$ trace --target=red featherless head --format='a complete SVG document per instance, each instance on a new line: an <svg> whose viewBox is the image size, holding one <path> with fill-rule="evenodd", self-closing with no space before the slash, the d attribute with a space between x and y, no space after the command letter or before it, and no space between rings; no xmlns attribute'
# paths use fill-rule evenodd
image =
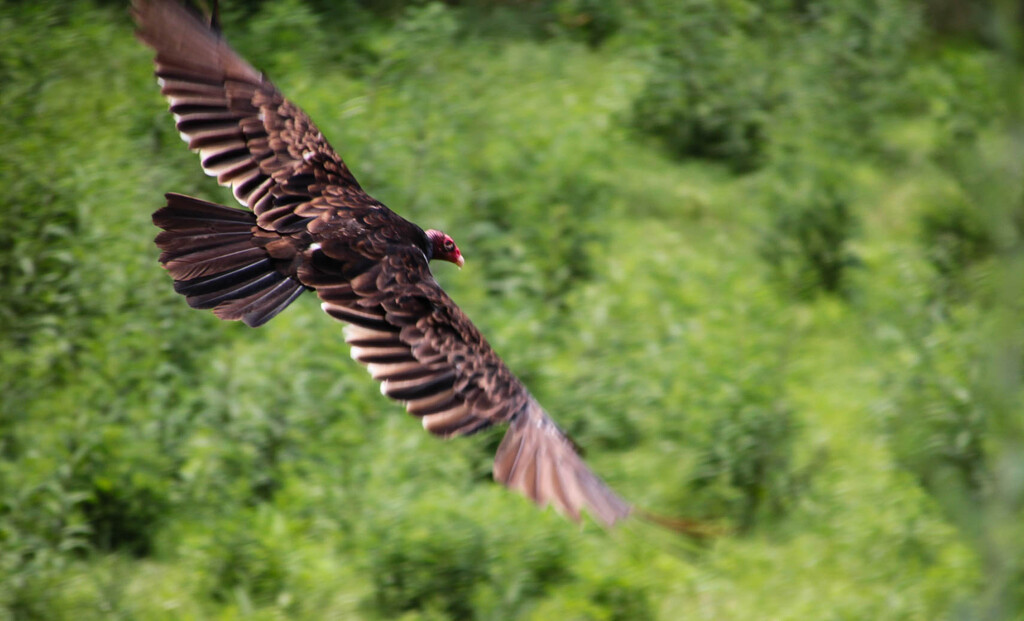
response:
<svg viewBox="0 0 1024 621"><path fill-rule="evenodd" d="M432 245L432 258L451 262L455 264L461 269L464 264L464 259L458 247L450 236L438 230L431 229L425 232Z"/></svg>

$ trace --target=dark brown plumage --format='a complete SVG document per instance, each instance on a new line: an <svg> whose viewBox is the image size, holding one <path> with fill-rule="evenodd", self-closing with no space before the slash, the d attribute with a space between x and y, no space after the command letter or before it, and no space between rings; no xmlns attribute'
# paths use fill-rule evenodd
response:
<svg viewBox="0 0 1024 621"><path fill-rule="evenodd" d="M449 237L437 231L424 231L367 195L309 118L227 45L221 36L191 12L171 0L135 0L133 7L140 39L156 51L156 74L183 138L200 154L203 169L227 187L248 210L239 210L176 194L166 194L167 205L153 214L154 223L164 230L155 239L162 252L160 259L191 306L211 309L221 319L241 320L253 327L267 322L306 290L315 290L326 313L346 323L345 336L354 359L365 364L385 395L402 403L431 432L444 438L473 433L498 422L511 425L495 457L494 478L542 505L550 504L577 521L584 509L608 527L629 515L632 509L587 468L565 436L433 278L428 263L433 258L462 263L461 254Z"/></svg>

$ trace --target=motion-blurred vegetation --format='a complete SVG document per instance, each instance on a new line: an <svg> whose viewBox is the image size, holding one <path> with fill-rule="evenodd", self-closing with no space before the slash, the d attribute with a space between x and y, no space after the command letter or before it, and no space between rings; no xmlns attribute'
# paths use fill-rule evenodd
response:
<svg viewBox="0 0 1024 621"><path fill-rule="evenodd" d="M124 2L0 1L0 561L0 619L280 619L1024 619L1024 42L1017 3L994 0L640 0L422 1L222 0L227 38L312 115L370 193L420 224L450 231L468 257L467 270L437 267L438 277L616 490L658 514L705 520L727 535L692 542L639 522L607 534L590 522L581 529L488 481L499 432L446 443L427 436L349 358L338 327L307 299L256 331L187 308L157 264L149 215L172 189L232 204L183 147L153 83L150 52L135 41Z"/></svg>

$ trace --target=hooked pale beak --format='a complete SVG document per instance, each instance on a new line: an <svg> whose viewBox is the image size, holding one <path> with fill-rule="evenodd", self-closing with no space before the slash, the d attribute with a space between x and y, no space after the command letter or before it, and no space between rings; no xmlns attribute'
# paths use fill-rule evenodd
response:
<svg viewBox="0 0 1024 621"><path fill-rule="evenodd" d="M459 254L455 262L455 263L460 270L464 265L465 261L462 255L460 254Z"/></svg>

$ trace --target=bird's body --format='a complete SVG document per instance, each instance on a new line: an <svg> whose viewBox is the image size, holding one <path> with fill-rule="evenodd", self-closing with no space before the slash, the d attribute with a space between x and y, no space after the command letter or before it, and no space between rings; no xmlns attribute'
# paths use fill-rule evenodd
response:
<svg viewBox="0 0 1024 621"><path fill-rule="evenodd" d="M134 9L140 39L156 51L156 74L183 138L200 154L204 170L231 189L245 211L177 194L167 194L167 205L154 214L162 262L175 281L175 288L193 307L213 309L216 316L257 326L267 322L305 291L314 290L327 314L348 324L344 333L354 359L365 364L385 395L401 402L432 433L444 437L471 434L498 422L511 425L495 458L494 477L542 505L550 504L576 520L584 509L607 526L628 516L631 508L586 467L566 437L434 279L428 263L435 258L463 265L462 254L451 238L439 231L422 229L364 193L346 165L307 116L229 47L221 36L193 14L172 0L135 0Z"/></svg>

